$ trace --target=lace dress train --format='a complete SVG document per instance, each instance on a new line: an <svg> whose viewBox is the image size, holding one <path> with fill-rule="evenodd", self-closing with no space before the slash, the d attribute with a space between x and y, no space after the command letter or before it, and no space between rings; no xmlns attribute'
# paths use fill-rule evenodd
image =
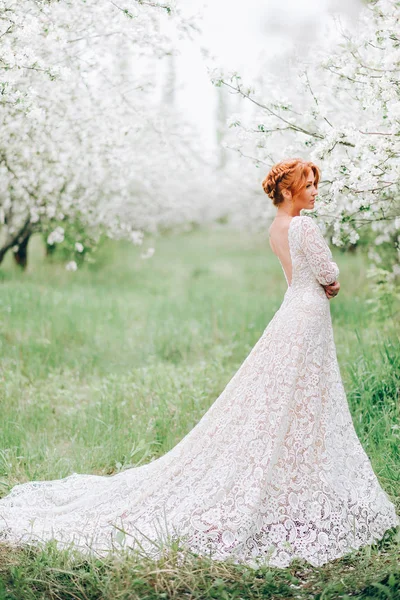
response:
<svg viewBox="0 0 400 600"><path fill-rule="evenodd" d="M150 463L109 476L77 474L55 481L30 482L15 486L0 502L0 539L12 544L41 543L54 538L60 547L73 544L83 552L103 554L122 547L141 547L155 557L162 551L158 541L179 537L184 546L218 560L230 559L255 566L261 562L285 568L294 558L302 558L317 566L382 538L386 530L400 523L393 504L379 483L354 429L337 361L329 304L322 285L336 280L339 270L318 227L309 216L298 216L291 219L288 234L293 277L280 307L243 363L216 400L193 429L169 452Z"/></svg>

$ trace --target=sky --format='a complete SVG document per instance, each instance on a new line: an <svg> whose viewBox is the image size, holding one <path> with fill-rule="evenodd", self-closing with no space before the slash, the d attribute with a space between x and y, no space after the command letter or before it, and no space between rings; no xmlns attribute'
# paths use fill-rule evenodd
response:
<svg viewBox="0 0 400 600"><path fill-rule="evenodd" d="M246 0L246 9L243 11L243 3L236 0L183 0L186 11L203 15L202 27L204 43L213 49L225 67L252 69L260 50L268 51L272 55L292 50L294 46L311 44L323 27L324 23L333 12L346 18L354 18L362 5L362 0Z"/></svg>
<svg viewBox="0 0 400 600"><path fill-rule="evenodd" d="M362 5L362 0L246 0L245 11L243 3L236 0L182 0L182 6L185 13L203 15L198 24L202 30L202 37L196 41L182 43L180 56L176 60L178 87L176 101L190 120L199 126L206 145L212 150L216 143L214 114L216 105L216 91L209 79L204 59L200 50L200 45L207 47L214 58L213 63L225 69L239 71L245 78L246 82L256 75L259 68L261 53L272 68L281 68L282 60L294 53L298 54L306 53L324 32L324 26L333 12L345 21L355 19Z"/></svg>

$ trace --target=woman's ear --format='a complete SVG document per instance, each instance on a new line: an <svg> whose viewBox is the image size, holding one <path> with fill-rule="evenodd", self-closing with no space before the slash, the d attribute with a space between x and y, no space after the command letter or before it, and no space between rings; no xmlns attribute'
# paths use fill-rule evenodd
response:
<svg viewBox="0 0 400 600"><path fill-rule="evenodd" d="M292 194L290 190L286 189L283 189L281 193L286 201L292 201Z"/></svg>

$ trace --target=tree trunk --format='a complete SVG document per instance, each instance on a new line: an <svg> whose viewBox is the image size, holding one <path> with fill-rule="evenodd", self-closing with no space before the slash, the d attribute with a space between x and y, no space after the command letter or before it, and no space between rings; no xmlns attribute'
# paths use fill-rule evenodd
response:
<svg viewBox="0 0 400 600"><path fill-rule="evenodd" d="M27 249L28 243L32 232L27 232L22 239L18 244L18 249L14 253L14 259L17 264L21 266L24 271L27 266Z"/></svg>
<svg viewBox="0 0 400 600"><path fill-rule="evenodd" d="M14 256L16 261L24 270L27 265L27 247L30 237L33 232L33 228L28 217L25 223L21 227L17 233L8 234L0 250L0 264L1 264L7 252L16 245L18 249Z"/></svg>
<svg viewBox="0 0 400 600"><path fill-rule="evenodd" d="M216 128L216 136L218 147L219 157L219 161L218 168L223 170L226 165L228 156L226 148L222 144L226 135L227 104L227 98L222 88L216 88L217 94Z"/></svg>
<svg viewBox="0 0 400 600"><path fill-rule="evenodd" d="M54 253L56 249L56 245L55 243L51 244L47 244L46 242L46 256L48 257L54 254Z"/></svg>
<svg viewBox="0 0 400 600"><path fill-rule="evenodd" d="M175 102L176 84L176 69L175 58L173 54L169 54L167 57L167 71L166 78L164 86L163 95L163 102L170 106L174 106Z"/></svg>

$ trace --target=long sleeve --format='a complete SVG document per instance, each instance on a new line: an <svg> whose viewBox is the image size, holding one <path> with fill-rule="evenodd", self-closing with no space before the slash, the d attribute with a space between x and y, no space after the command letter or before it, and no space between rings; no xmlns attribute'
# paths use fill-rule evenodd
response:
<svg viewBox="0 0 400 600"><path fill-rule="evenodd" d="M339 275L339 270L338 266L332 259L332 253L324 238L320 229L311 217L303 216L301 226L301 245L309 265L318 282L323 285L327 285L336 281Z"/></svg>

